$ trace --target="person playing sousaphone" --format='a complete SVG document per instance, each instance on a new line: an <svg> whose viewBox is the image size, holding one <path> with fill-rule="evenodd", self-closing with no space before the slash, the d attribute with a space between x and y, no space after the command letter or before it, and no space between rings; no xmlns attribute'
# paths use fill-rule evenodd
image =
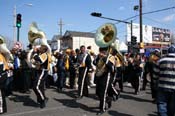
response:
<svg viewBox="0 0 175 116"><path fill-rule="evenodd" d="M5 81L7 77L7 72L6 72L8 69L7 61L6 60L2 53L0 53L0 114L3 113L7 112L7 109L5 97Z"/></svg>
<svg viewBox="0 0 175 116"><path fill-rule="evenodd" d="M10 66L8 64L9 61L12 60L13 60L12 54L10 52L7 48L6 44L5 43L5 39L4 37L0 35L0 114L7 112L7 108L5 96L5 89L7 77L9 76L9 72Z"/></svg>
<svg viewBox="0 0 175 116"><path fill-rule="evenodd" d="M33 60L35 61L36 69L36 76L34 78L34 82L33 89L37 97L37 101L40 105L40 108L44 108L46 105L46 103L48 99L45 95L44 86L45 80L48 74L49 66L49 56L47 52L47 48L48 49L46 45L41 45L41 46L35 53L33 56Z"/></svg>
<svg viewBox="0 0 175 116"><path fill-rule="evenodd" d="M99 53L93 62L95 66L96 64L96 69L94 82L96 85L96 94L99 98L100 102L99 107L100 111L99 111L98 115L104 113L107 109L107 108L110 108L112 104L113 95L115 90L114 89L113 84L115 72L115 67L116 61L114 52L112 48L112 43L116 40L116 36L117 30L114 24L110 23L105 23L105 24L99 27L96 32L95 37L95 42L99 47ZM108 106L108 107L106 105L107 102ZM113 48L115 48L114 45Z"/></svg>
<svg viewBox="0 0 175 116"><path fill-rule="evenodd" d="M112 103L113 93L114 92L113 89L112 84L114 79L115 71L115 67L114 69L115 63L115 58L113 54L113 52L109 54L108 51L108 47L104 47L106 48L99 48L99 53L97 57L94 61L94 63L96 66L95 80L96 88L96 94L99 98L100 102L99 106L100 112L97 114L101 114L104 113L107 109L111 107ZM106 102L109 105L107 106L106 107Z"/></svg>

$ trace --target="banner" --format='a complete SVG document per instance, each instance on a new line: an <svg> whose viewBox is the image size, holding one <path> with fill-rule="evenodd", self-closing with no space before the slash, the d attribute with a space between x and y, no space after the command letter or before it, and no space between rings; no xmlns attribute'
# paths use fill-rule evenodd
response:
<svg viewBox="0 0 175 116"><path fill-rule="evenodd" d="M142 32L143 34L142 39L144 43L152 43L152 26L144 25L142 25ZM140 42L140 25L138 24L133 23L132 26L132 35L137 37L137 42ZM131 24L127 24L127 41L130 42L131 40Z"/></svg>
<svg viewBox="0 0 175 116"><path fill-rule="evenodd" d="M168 29L166 29L154 27L147 25L142 25L142 35L143 33L142 39L144 43L157 43L157 44L159 43L160 45L160 42L166 43L170 42L170 30ZM140 25L135 23L132 24L133 25L132 28L132 33L133 31L132 35L137 37L137 42L140 42ZM128 24L127 25L127 42L131 42L131 24Z"/></svg>
<svg viewBox="0 0 175 116"><path fill-rule="evenodd" d="M153 26L152 34L154 43L155 42L170 42L170 30L169 29L165 29L154 27Z"/></svg>

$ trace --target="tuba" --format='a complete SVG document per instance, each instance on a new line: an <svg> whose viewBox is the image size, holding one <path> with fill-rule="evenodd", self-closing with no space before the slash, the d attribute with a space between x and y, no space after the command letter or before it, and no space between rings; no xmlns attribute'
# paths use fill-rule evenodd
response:
<svg viewBox="0 0 175 116"><path fill-rule="evenodd" d="M48 48L48 52L51 53L51 49L48 43L47 44L47 39L45 33L39 29L38 28L37 24L35 23L37 22L34 22L30 25L28 35L28 39L31 45L33 46L42 45L46 45Z"/></svg>
<svg viewBox="0 0 175 116"><path fill-rule="evenodd" d="M117 30L114 24L110 23L107 23L103 25L98 28L95 35L95 43L100 47L108 47L109 46L115 41Z"/></svg>
<svg viewBox="0 0 175 116"><path fill-rule="evenodd" d="M34 22L30 25L28 35L28 39L30 43L30 44L32 47L32 48L28 53L27 59L29 63L31 61L32 55L33 52L35 47L42 45L46 45L48 49L47 53L51 55L51 48L47 41L47 39L45 33L39 29L38 28L37 24L35 23L37 22Z"/></svg>
<svg viewBox="0 0 175 116"><path fill-rule="evenodd" d="M117 30L116 27L113 23L106 23L104 24L97 29L95 36L95 43L100 47L108 47L108 54L110 53L112 49L118 50L117 51L117 55L115 56L119 57L120 61L121 59L122 65L124 62L124 58L122 54L120 53L119 48L119 42L116 41Z"/></svg>
<svg viewBox="0 0 175 116"><path fill-rule="evenodd" d="M5 42L5 38L4 37L0 35L0 53L2 53L6 59L8 61L13 60L13 56L7 47L6 43Z"/></svg>
<svg viewBox="0 0 175 116"><path fill-rule="evenodd" d="M98 46L106 51L105 55L108 56L105 58L107 58L105 62L104 62L103 58L99 58L99 59L96 65L96 69L95 76L97 77L101 77L106 71L106 63L110 60L114 65L115 63L115 59L112 58L114 58L110 53L112 49L111 44L115 41L116 37L117 30L114 24L110 23L105 23L105 24L99 27L96 32L95 37L95 42Z"/></svg>
<svg viewBox="0 0 175 116"><path fill-rule="evenodd" d="M116 41L111 44L111 45L113 49L117 50L117 54L116 55L117 59L119 59L119 63L120 61L121 65L124 65L124 57L120 51L119 48L119 41Z"/></svg>

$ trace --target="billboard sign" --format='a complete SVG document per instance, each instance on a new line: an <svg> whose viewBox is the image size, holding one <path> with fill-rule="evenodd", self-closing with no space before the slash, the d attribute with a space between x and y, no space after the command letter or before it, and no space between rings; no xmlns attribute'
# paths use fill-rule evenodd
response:
<svg viewBox="0 0 175 116"><path fill-rule="evenodd" d="M146 25L142 25L142 28L143 38L142 38L144 43L152 43L152 26ZM137 42L140 42L140 25L135 23L133 23L132 26L132 32L133 34L132 35L137 37ZM130 42L131 40L131 25L129 24L127 24L127 41Z"/></svg>
<svg viewBox="0 0 175 116"><path fill-rule="evenodd" d="M147 25L143 25L142 27L143 29L142 33L143 31L143 42L146 43L152 43L152 26Z"/></svg>
<svg viewBox="0 0 175 116"><path fill-rule="evenodd" d="M142 25L142 28L143 38L142 38L144 43L155 43L166 42L170 42L170 30L168 29L166 29L154 27L147 25ZM132 24L134 26L132 28L133 36L136 36L137 38L137 42L140 42L140 25L135 23ZM131 24L128 24L127 25L127 41L130 42L131 42Z"/></svg>
<svg viewBox="0 0 175 116"><path fill-rule="evenodd" d="M170 42L170 30L169 29L165 29L154 27L153 26L152 34L153 42Z"/></svg>

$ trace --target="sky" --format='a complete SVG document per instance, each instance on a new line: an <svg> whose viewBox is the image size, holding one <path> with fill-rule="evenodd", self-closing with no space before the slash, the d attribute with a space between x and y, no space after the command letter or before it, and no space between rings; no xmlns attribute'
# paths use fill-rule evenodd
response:
<svg viewBox="0 0 175 116"><path fill-rule="evenodd" d="M93 12L97 12L102 13L102 16L119 20L123 20L128 18L139 14L139 11L134 11L133 8L135 5L139 5L139 0L0 0L0 34L13 41L14 40L13 36L14 12L14 7L16 6L17 13L22 14L22 26L20 29L20 37L19 41L25 46L29 45L28 38L28 34L29 26L32 22L36 22L41 30L45 32L48 40L52 39L53 36L60 34L60 30L59 23L60 19L62 19L64 25L63 25L62 29L63 34L68 30L74 31L87 32L91 32L95 33L98 27L106 23L115 23L117 30L117 36L121 41L125 41L126 35L126 23L118 23L114 21L109 20L91 16L90 14ZM143 24L163 28L170 29L174 34L175 30L175 9L171 9L165 11L144 15L143 16ZM143 5L142 12L148 12L152 11L171 7L175 6L175 0L142 0L142 7ZM139 23L139 17L135 17L133 20L133 23ZM28 4L33 4L32 5L26 5Z"/></svg>

